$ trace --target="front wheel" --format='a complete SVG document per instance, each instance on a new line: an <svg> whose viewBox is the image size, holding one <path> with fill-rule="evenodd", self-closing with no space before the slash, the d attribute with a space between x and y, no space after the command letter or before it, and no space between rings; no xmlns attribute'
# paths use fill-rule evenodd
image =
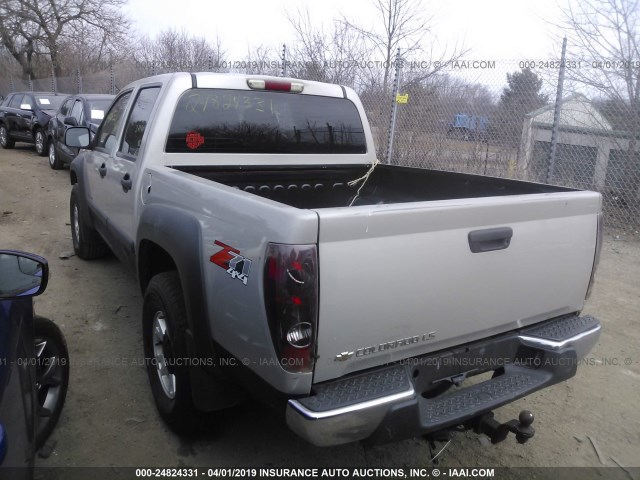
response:
<svg viewBox="0 0 640 480"><path fill-rule="evenodd" d="M78 257L84 260L89 260L99 258L104 256L108 253L108 248L98 233L88 225L87 225L82 216L81 208L78 199L77 184L72 188L70 200L70 215L72 239L74 251Z"/></svg>
<svg viewBox="0 0 640 480"><path fill-rule="evenodd" d="M48 152L49 164L51 168L55 170L59 170L64 167L64 163L61 161L56 153L54 142L51 140L49 143Z"/></svg>
<svg viewBox="0 0 640 480"><path fill-rule="evenodd" d="M36 450L42 447L57 423L64 405L69 381L69 372L70 368L68 351L65 339L61 331L56 324L47 318L36 316L34 320L34 341L36 356L36 378L37 402Z"/></svg>
<svg viewBox="0 0 640 480"><path fill-rule="evenodd" d="M47 153L47 137L42 129L38 128L35 133L34 138L36 153L40 156L45 156Z"/></svg>
<svg viewBox="0 0 640 480"><path fill-rule="evenodd" d="M143 335L145 359L149 379L156 407L163 419L174 432L181 434L189 434L201 430L203 414L197 411L192 401L185 333L187 329L187 315L180 280L176 271L159 273L152 278L145 293L143 307Z"/></svg>
<svg viewBox="0 0 640 480"><path fill-rule="evenodd" d="M10 149L14 148L15 144L15 141L10 138L8 130L6 126L4 125L0 125L0 146L4 149Z"/></svg>

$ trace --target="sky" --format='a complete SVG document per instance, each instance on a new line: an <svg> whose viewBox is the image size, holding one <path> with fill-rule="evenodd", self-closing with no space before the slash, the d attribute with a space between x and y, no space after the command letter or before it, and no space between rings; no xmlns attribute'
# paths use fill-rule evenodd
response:
<svg viewBox="0 0 640 480"><path fill-rule="evenodd" d="M250 46L265 45L280 48L283 43L292 43L293 32L286 18L287 13L295 14L298 8L307 8L318 26L323 25L329 31L333 20L344 16L354 23L373 30L379 22L372 0L250 0L230 1L212 0L130 0L127 9L138 33L152 35L169 28L184 29L197 36L203 36L212 41L219 37L228 55L228 60L242 60ZM558 0L422 0L427 13L434 16L434 37L440 48L445 45L450 47L463 43L471 49L469 58L488 60L544 60L560 48L552 38L549 21L557 20L559 13Z"/></svg>

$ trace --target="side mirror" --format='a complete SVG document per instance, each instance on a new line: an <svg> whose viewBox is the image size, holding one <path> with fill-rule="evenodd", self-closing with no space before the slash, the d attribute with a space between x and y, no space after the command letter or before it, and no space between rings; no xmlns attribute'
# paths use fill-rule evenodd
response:
<svg viewBox="0 0 640 480"><path fill-rule="evenodd" d="M33 109L31 105L29 104L21 104L20 107L21 110L33 111Z"/></svg>
<svg viewBox="0 0 640 480"><path fill-rule="evenodd" d="M70 147L81 148L85 148L89 146L91 140L90 129L85 127L74 126L67 129L65 133L65 145Z"/></svg>
<svg viewBox="0 0 640 480"><path fill-rule="evenodd" d="M0 299L9 299L17 297L29 297L41 294L46 288L48 281L48 264L46 259L36 255L13 251L0 251Z"/></svg>
<svg viewBox="0 0 640 480"><path fill-rule="evenodd" d="M74 126L78 126L77 121L75 117L65 117L64 122L65 125Z"/></svg>

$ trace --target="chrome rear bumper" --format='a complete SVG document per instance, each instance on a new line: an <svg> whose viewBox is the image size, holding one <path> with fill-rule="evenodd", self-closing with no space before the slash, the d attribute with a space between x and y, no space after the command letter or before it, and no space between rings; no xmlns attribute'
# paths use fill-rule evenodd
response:
<svg viewBox="0 0 640 480"><path fill-rule="evenodd" d="M396 364L318 385L313 396L289 400L286 413L287 425L299 435L316 446L332 446L365 439L373 436L382 441L395 440L421 435L464 423L476 417L533 392L575 376L578 361L588 353L598 340L601 328L600 323L594 318L568 315L531 327L460 347L457 352L458 358L488 360L487 355L504 360L500 369L486 368L500 372L490 380L433 397L422 395L426 387L424 377L435 379L430 384L441 381L441 370L432 368L438 358L438 353L416 358L411 362ZM450 349L446 357L451 360Z"/></svg>

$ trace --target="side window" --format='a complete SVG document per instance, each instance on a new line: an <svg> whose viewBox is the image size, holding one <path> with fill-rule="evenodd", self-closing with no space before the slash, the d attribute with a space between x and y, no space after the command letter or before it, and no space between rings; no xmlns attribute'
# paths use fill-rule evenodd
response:
<svg viewBox="0 0 640 480"><path fill-rule="evenodd" d="M9 104L9 107L12 108L16 109L20 109L20 106L24 97L24 95L20 94L14 94Z"/></svg>
<svg viewBox="0 0 640 480"><path fill-rule="evenodd" d="M116 141L116 137L118 129L124 117L124 113L131 95L131 92L127 92L116 100L107 114L106 114L105 118L97 135L98 139L96 144L96 148L108 150L111 150Z"/></svg>
<svg viewBox="0 0 640 480"><path fill-rule="evenodd" d="M72 109L71 112L70 116L75 118L78 125L81 125L81 118L83 109L83 105L81 100L77 99L74 104Z"/></svg>
<svg viewBox="0 0 640 480"><path fill-rule="evenodd" d="M67 99L63 104L60 109L60 114L63 118L68 116L68 114L72 100L71 98L69 99Z"/></svg>
<svg viewBox="0 0 640 480"><path fill-rule="evenodd" d="M150 88L141 89L137 97L126 125L122 142L119 151L126 157L136 158L138 154L149 118L154 105L160 91L160 87L152 87Z"/></svg>

